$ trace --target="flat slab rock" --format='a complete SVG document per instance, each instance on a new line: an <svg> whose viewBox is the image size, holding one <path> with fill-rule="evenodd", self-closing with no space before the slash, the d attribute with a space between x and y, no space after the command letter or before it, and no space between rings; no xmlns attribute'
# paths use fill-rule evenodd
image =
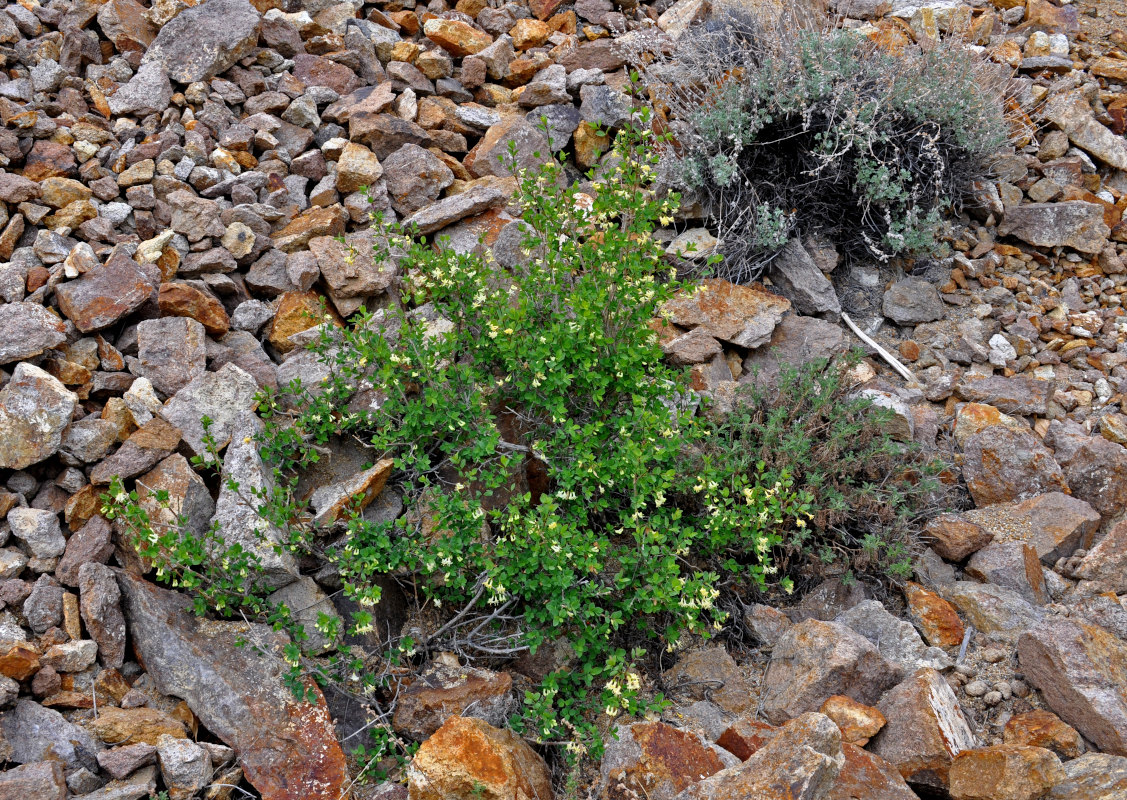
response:
<svg viewBox="0 0 1127 800"><path fill-rule="evenodd" d="M159 692L184 699L206 729L236 750L247 780L261 793L263 800L339 800L347 795L350 776L320 691L313 687L313 702L296 700L281 678L280 659L260 655L258 647L275 652L282 641L269 626L206 620L191 613L189 599L122 572L117 572L134 648Z"/></svg>

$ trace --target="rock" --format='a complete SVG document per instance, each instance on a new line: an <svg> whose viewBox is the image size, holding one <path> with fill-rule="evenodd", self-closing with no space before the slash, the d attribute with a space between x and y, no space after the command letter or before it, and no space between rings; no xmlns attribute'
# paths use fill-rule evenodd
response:
<svg viewBox="0 0 1127 800"><path fill-rule="evenodd" d="M407 216L434 202L443 190L453 182L454 176L450 169L430 151L413 144L405 144L384 160L385 178L389 197L394 208L399 214Z"/></svg>
<svg viewBox="0 0 1127 800"><path fill-rule="evenodd" d="M409 797L413 800L501 800L520 797L535 798L552 798L551 775L544 761L522 740L507 729L497 729L482 720L455 716L450 718L438 731L420 746L407 770Z"/></svg>
<svg viewBox="0 0 1127 800"><path fill-rule="evenodd" d="M913 325L942 319L944 314L944 306L934 285L920 278L908 277L893 284L884 294L882 305L882 313L888 318L901 325Z"/></svg>
<svg viewBox="0 0 1127 800"><path fill-rule="evenodd" d="M110 111L114 115L135 115L142 117L152 114L160 114L169 106L173 92L165 66L156 62L149 62L140 67L131 79L108 98Z"/></svg>
<svg viewBox="0 0 1127 800"><path fill-rule="evenodd" d="M103 748L86 730L66 720L60 713L25 698L18 701L13 709L0 713L0 731L11 751L6 760L19 764L31 764L49 759L59 763L69 770L83 767L93 770L97 770L96 753Z"/></svg>
<svg viewBox="0 0 1127 800"><path fill-rule="evenodd" d="M97 758L99 766L114 779L121 779L126 777L142 767L156 763L156 747L143 742L101 751Z"/></svg>
<svg viewBox="0 0 1127 800"><path fill-rule="evenodd" d="M115 475L126 480L153 468L157 463L168 456L179 445L181 438L179 430L160 418L153 418L130 436L124 444L112 455L100 463L90 471L90 482L95 485L108 484Z"/></svg>
<svg viewBox="0 0 1127 800"><path fill-rule="evenodd" d="M460 20L434 18L424 23L423 30L425 36L455 57L460 58L481 52L493 42L492 38L486 33Z"/></svg>
<svg viewBox="0 0 1127 800"><path fill-rule="evenodd" d="M203 325L208 334L217 338L226 334L231 326L230 319L222 303L212 295L184 282L162 282L158 295L158 302L162 315L191 318Z"/></svg>
<svg viewBox="0 0 1127 800"><path fill-rule="evenodd" d="M959 562L993 541L993 534L959 514L941 514L928 521L923 533L931 547L942 557L948 561Z"/></svg>
<svg viewBox="0 0 1127 800"><path fill-rule="evenodd" d="M302 644L303 649L310 653L319 654L334 647L336 643L319 629L318 624L322 615L337 624L342 631L346 627L342 618L337 612L330 599L312 578L304 576L270 593L269 602L273 605L283 605L290 611L290 619L304 630L307 638Z"/></svg>
<svg viewBox="0 0 1127 800"><path fill-rule="evenodd" d="M233 364L226 364L217 371L205 373L193 379L166 402L160 412L163 418L179 429L192 454L204 456L205 460L212 460L203 441L205 431L201 420L205 415L212 420L209 432L221 449L230 441L235 424L243 414L254 407L254 398L258 391L258 384L251 375Z"/></svg>
<svg viewBox="0 0 1127 800"><path fill-rule="evenodd" d="M966 574L974 579L1012 590L1028 602L1035 605L1043 605L1050 600L1041 563L1034 548L1023 542L1006 542L994 542L974 554L965 567Z"/></svg>
<svg viewBox="0 0 1127 800"><path fill-rule="evenodd" d="M453 667L434 661L411 685L401 692L393 722L396 730L421 742L435 732L451 718L460 715L481 719L494 726L503 726L515 707L511 675L470 667Z"/></svg>
<svg viewBox="0 0 1127 800"><path fill-rule="evenodd" d="M1084 751L1083 741L1076 730L1062 721L1056 714L1042 709L1038 709L1015 715L1009 719L1004 726L1003 737L1005 744L1025 745L1048 749L1062 759L1071 759L1080 756Z"/></svg>
<svg viewBox="0 0 1127 800"><path fill-rule="evenodd" d="M890 614L878 600L865 600L839 615L834 621L846 626L863 636L876 646L882 657L901 671L901 675L908 674L923 666L941 669L951 666L946 654L936 648L928 648L913 625Z"/></svg>
<svg viewBox="0 0 1127 800"><path fill-rule="evenodd" d="M83 333L98 331L113 325L136 310L147 301L155 298L160 280L159 271L151 265L141 266L119 250L112 256L104 266L88 271L78 279L59 284L55 290L60 310Z"/></svg>
<svg viewBox="0 0 1127 800"><path fill-rule="evenodd" d="M763 287L738 285L719 279L705 279L698 290L678 295L666 303L663 310L669 314L670 321L685 328L702 328L713 337L741 347L754 348L766 344L785 313L790 307L790 302L784 298L768 293Z"/></svg>
<svg viewBox="0 0 1127 800"><path fill-rule="evenodd" d="M315 256L325 282L335 297L367 297L382 293L390 286L396 275L396 260L392 258L385 259L378 263L374 261L372 234L359 232L347 236L343 242L334 237L320 236L310 240L309 249Z"/></svg>
<svg viewBox="0 0 1127 800"><path fill-rule="evenodd" d="M401 221L404 229L417 229L419 234L426 235L440 230L458 221L481 213L504 204L508 198L506 192L498 186L478 183L455 195L444 198L422 209Z"/></svg>
<svg viewBox="0 0 1127 800"><path fill-rule="evenodd" d="M1043 563L1052 566L1059 558L1070 556L1077 547L1090 547L1093 535L1101 523L1100 514L1084 501L1060 492L1051 492L1020 501L959 513L958 518L977 526L990 535L991 541L1008 542L1014 541L1027 543L1032 546Z"/></svg>
<svg viewBox="0 0 1127 800"><path fill-rule="evenodd" d="M346 214L340 205L326 207L313 207L299 215L281 230L273 234L272 240L276 248L287 253L294 253L304 249L311 239L320 236L340 236L344 234Z"/></svg>
<svg viewBox="0 0 1127 800"><path fill-rule="evenodd" d="M1116 517L1127 503L1127 449L1099 435L1090 436L1078 425L1069 421L1054 420L1050 425L1044 441L1052 449L1074 496L1087 502L1104 517Z"/></svg>
<svg viewBox="0 0 1127 800"><path fill-rule="evenodd" d="M156 795L156 766L148 766L142 768L132 775L124 779L111 781L100 789L73 799L75 800L145 800Z"/></svg>
<svg viewBox="0 0 1127 800"><path fill-rule="evenodd" d="M263 464L256 439L264 429L263 422L252 412L246 411L231 421L230 430L231 442L223 459L221 487L212 524L217 525L224 549L237 545L258 559L260 573L257 579L265 585L276 588L292 582L298 578L297 566L291 553L283 548L280 553L276 548L283 542L283 533L259 513L260 493L268 495L274 490L272 472Z"/></svg>
<svg viewBox="0 0 1127 800"><path fill-rule="evenodd" d="M37 579L23 605L23 613L31 630L39 634L45 633L51 628L63 624L64 592L61 586L49 575L43 574Z"/></svg>
<svg viewBox="0 0 1127 800"><path fill-rule="evenodd" d="M219 206L216 201L197 196L193 192L183 189L168 194L167 201L171 207L171 227L174 232L184 235L191 243L199 242L211 235L221 236L225 231L219 219Z"/></svg>
<svg viewBox="0 0 1127 800"><path fill-rule="evenodd" d="M210 756L205 748L189 740L163 735L157 741L157 753L162 776L165 785L168 789L170 800L186 800L205 788L211 783L213 772Z"/></svg>
<svg viewBox="0 0 1127 800"><path fill-rule="evenodd" d="M24 542L33 557L43 559L51 559L62 555L66 547L66 540L62 534L57 514L42 509L15 507L8 512L7 519L12 535Z"/></svg>
<svg viewBox="0 0 1127 800"><path fill-rule="evenodd" d="M1127 170L1127 142L1098 120L1093 113L1088 101L1077 91L1054 94L1046 103L1041 114L1066 133L1072 143L1114 168L1120 170ZM1102 59L1092 66L1093 72L1097 69L1107 72L1107 65L1110 59Z"/></svg>
<svg viewBox="0 0 1127 800"><path fill-rule="evenodd" d="M894 765L908 783L942 791L946 789L951 762L958 753L978 746L975 737L964 718L955 695L948 684L936 670L924 668L919 670L885 694L877 706L888 722L870 744L871 751Z"/></svg>
<svg viewBox="0 0 1127 800"><path fill-rule="evenodd" d="M836 695L828 698L822 705L819 711L827 716L839 727L844 741L862 748L887 722L883 715L875 708L857 702L845 696Z"/></svg>
<svg viewBox="0 0 1127 800"><path fill-rule="evenodd" d="M41 369L25 361L15 367L10 381L0 391L0 468L22 469L41 461L57 452L62 442L63 432L70 423L78 402L77 395L66 389L60 381Z"/></svg>
<svg viewBox="0 0 1127 800"><path fill-rule="evenodd" d="M173 395L192 381L205 373L207 360L205 327L195 320L187 317L175 316L143 321L137 325L138 358L141 375L149 380L156 390L167 396Z"/></svg>
<svg viewBox="0 0 1127 800"><path fill-rule="evenodd" d="M1033 435L1000 426L993 426L971 436L964 447L963 473L972 496L979 507L1022 499L1038 494L1068 490L1062 470L1052 452Z"/></svg>
<svg viewBox="0 0 1127 800"><path fill-rule="evenodd" d="M763 390L772 390L777 387L779 376L784 366L799 367L821 359L830 359L847 348L840 326L815 318L788 314L782 318L770 336L768 346L759 346L742 361L744 374L739 380L740 384L749 383Z"/></svg>
<svg viewBox="0 0 1127 800"><path fill-rule="evenodd" d="M742 761L747 759L771 739L780 729L760 721L744 715L729 726L717 737L716 744L730 752Z"/></svg>
<svg viewBox="0 0 1127 800"><path fill-rule="evenodd" d="M791 621L785 614L770 606L756 603L751 605L744 615L743 619L744 623L761 643L768 649L772 648L785 631L792 625Z"/></svg>
<svg viewBox="0 0 1127 800"><path fill-rule="evenodd" d="M845 762L833 786L826 796L826 800L869 800L918 800L918 796L910 789L895 767L888 762L852 744L843 743L842 748Z"/></svg>
<svg viewBox="0 0 1127 800"><path fill-rule="evenodd" d="M198 81L206 81L223 72L250 53L257 43L260 25L260 13L246 0L207 0L209 1L183 11L163 26L142 59L142 64L157 63L163 67L172 80L186 84Z"/></svg>
<svg viewBox="0 0 1127 800"><path fill-rule="evenodd" d="M41 191L38 183L23 176L10 172L0 173L0 200L13 204L17 204L38 199Z"/></svg>
<svg viewBox="0 0 1127 800"><path fill-rule="evenodd" d="M790 300L797 313L811 316L825 313L840 314L841 305L833 286L807 252L799 240L795 238L790 240L778 254L771 264L772 282L783 296ZM681 2L696 2L696 0L681 0Z"/></svg>
<svg viewBox="0 0 1127 800"><path fill-rule="evenodd" d="M68 793L62 766L56 761L43 761L22 765L0 773L0 798L7 800L66 800Z"/></svg>
<svg viewBox="0 0 1127 800"><path fill-rule="evenodd" d="M821 705L828 696L844 695L865 704L874 704L883 691L896 683L903 674L902 670L886 661L868 640L843 625L810 619L795 625L786 631L774 647L764 679L760 701L763 715L767 720L777 724Z"/></svg>
<svg viewBox="0 0 1127 800"><path fill-rule="evenodd" d="M371 150L363 145L352 142L345 145L337 162L337 190L346 193L373 186L384 174L384 168Z"/></svg>
<svg viewBox="0 0 1127 800"><path fill-rule="evenodd" d="M982 633L995 634L1000 638L1008 640L1016 639L1025 630L1040 623L1044 617L1044 611L1024 600L1016 591L997 586L969 581L957 581L937 588L941 596L958 608L965 621Z"/></svg>
<svg viewBox="0 0 1127 800"><path fill-rule="evenodd" d="M965 628L954 606L935 593L916 583L908 582L904 588L910 618L920 631L925 641L932 646L943 647L955 647L960 645L965 634Z"/></svg>
<svg viewBox="0 0 1127 800"><path fill-rule="evenodd" d="M1111 229L1104 223L1103 208L1100 204L1081 201L1068 201L1051 203L1029 203L1006 208L1004 220L998 227L998 233L1003 236L1011 235L1037 247L1068 247L1084 253L1095 254L1100 252L1106 244Z"/></svg>
<svg viewBox="0 0 1127 800"><path fill-rule="evenodd" d="M1098 591L1119 594L1127 593L1127 522L1121 522L1112 528L1084 557L1073 573L1077 578L1097 584Z"/></svg>
<svg viewBox="0 0 1127 800"><path fill-rule="evenodd" d="M1020 375L1010 377L996 376L966 377L956 383L955 391L960 399L989 405L1009 414L1016 414L1045 416L1048 412L1048 404L1054 388L1051 382L1038 380Z"/></svg>
<svg viewBox="0 0 1127 800"><path fill-rule="evenodd" d="M324 527L345 519L351 511L363 512L383 490L394 466L394 460L382 459L374 465L340 482L319 488L312 494L311 501L315 512L314 525L318 527Z"/></svg>
<svg viewBox="0 0 1127 800"><path fill-rule="evenodd" d="M1066 777L1058 757L1046 749L1024 745L1003 745L965 750L956 756L949 770L950 794L953 800L1036 800L1043 797L1044 793Z"/></svg>
<svg viewBox="0 0 1127 800"><path fill-rule="evenodd" d="M737 759L693 734L660 722L642 722L617 727L612 738L608 739L600 767L600 795L607 800L636 796L651 798L655 800L670 800L697 781L736 763Z"/></svg>
<svg viewBox="0 0 1127 800"><path fill-rule="evenodd" d="M724 800L740 798L755 798L759 800L820 800L827 797L845 762L840 731L828 717L815 713L806 713L786 724L775 736L743 763L719 772L694 784L678 796L678 800Z"/></svg>
<svg viewBox="0 0 1127 800"><path fill-rule="evenodd" d="M1029 682L1039 690L1052 710L1105 752L1127 756L1127 663L1127 644L1100 627L1060 617L1049 617L1022 634L1018 640L1019 663Z"/></svg>
<svg viewBox="0 0 1127 800"><path fill-rule="evenodd" d="M183 698L204 727L237 752L247 779L266 800L337 800L347 794L348 772L320 691L310 682L307 686L307 700L297 700L282 679L283 660L276 654L281 643L275 631L264 625L212 621L193 615L188 598L159 588L124 573L118 573L131 639L155 686L161 693Z"/></svg>
<svg viewBox="0 0 1127 800"><path fill-rule="evenodd" d="M44 667L48 667L59 673L76 673L85 671L93 664L97 656L98 649L96 643L90 640L78 640L50 646L40 659Z"/></svg>
<svg viewBox="0 0 1127 800"><path fill-rule="evenodd" d="M85 563L79 568L78 575L81 616L89 634L96 643L101 662L105 668L116 669L123 665L125 653L126 627L120 604L120 591L111 569L102 563Z"/></svg>
<svg viewBox="0 0 1127 800"><path fill-rule="evenodd" d="M709 699L726 712L738 714L751 710L753 706L751 691L741 674L735 661L723 647L713 647L686 654L679 659L676 665L664 673L663 679L670 692L684 693L686 689L679 688L681 684L687 684L687 695L695 700Z"/></svg>
<svg viewBox="0 0 1127 800"><path fill-rule="evenodd" d="M19 681L24 681L33 676L41 669L40 657L41 653L39 649L30 644L17 641L0 642L0 674L9 679Z"/></svg>
<svg viewBox="0 0 1127 800"><path fill-rule="evenodd" d="M103 742L113 745L134 745L138 744L155 745L164 737L184 739L188 736L185 725L180 721L157 709L144 707L128 708L109 707L99 711L98 716L86 722L86 728Z"/></svg>
<svg viewBox="0 0 1127 800"><path fill-rule="evenodd" d="M542 166L552 160L552 152L545 133L522 116L508 116L489 128L486 133L465 160L467 167L475 177L495 176L500 177L514 177L522 168L534 173ZM515 146L515 158L512 150Z"/></svg>
<svg viewBox="0 0 1127 800"><path fill-rule="evenodd" d="M1065 780L1053 787L1046 796L1046 800L1118 800L1127 794L1127 758L1108 754L1096 753L1088 753L1064 764Z"/></svg>
<svg viewBox="0 0 1127 800"><path fill-rule="evenodd" d="M40 305L28 302L16 302L0 305L0 364L30 359L41 354L46 350L57 346L65 341L65 324L56 316Z"/></svg>

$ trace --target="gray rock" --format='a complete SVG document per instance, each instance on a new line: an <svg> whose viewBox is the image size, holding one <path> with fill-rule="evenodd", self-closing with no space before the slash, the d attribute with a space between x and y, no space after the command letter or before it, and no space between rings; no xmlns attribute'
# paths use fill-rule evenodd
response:
<svg viewBox="0 0 1127 800"><path fill-rule="evenodd" d="M269 597L269 603L277 605L283 605L289 609L291 619L301 626L308 638L303 644L303 648L312 653L321 653L335 646L335 642L319 630L318 623L321 615L336 621L340 631L344 629L343 621L333 605L330 599L312 578L305 576L273 592Z"/></svg>
<svg viewBox="0 0 1127 800"><path fill-rule="evenodd" d="M318 692L311 701L297 700L283 679L284 663L279 653L285 639L269 626L210 620L193 614L187 597L160 588L122 572L117 573L123 596L131 640L154 686L162 694L182 697L206 729L237 751L248 781L264 796L333 798L346 795L350 779L345 760L333 731L332 721Z"/></svg>
<svg viewBox="0 0 1127 800"><path fill-rule="evenodd" d="M195 795L211 782L213 771L209 754L205 748L188 739L176 738L163 733L157 740L157 753L163 781L171 797L187 798Z"/></svg>
<svg viewBox="0 0 1127 800"><path fill-rule="evenodd" d="M57 761L42 761L22 765L0 773L0 797L10 800L66 800L67 788L62 767Z"/></svg>
<svg viewBox="0 0 1127 800"><path fill-rule="evenodd" d="M257 512L262 501L255 494L259 492L273 492L274 486L271 473L263 463L259 454L259 446L255 439L263 430L263 422L252 412L247 411L232 422L231 431L232 440L223 459L222 484L212 523L217 525L225 547L237 544L258 558L262 571L261 578L266 585L281 587L298 579L297 565L289 551L276 552L274 547L282 542L283 534ZM232 481L239 487L235 490L230 485Z"/></svg>
<svg viewBox="0 0 1127 800"><path fill-rule="evenodd" d="M139 116L162 113L169 105L173 91L164 65L155 61L151 61L141 66L133 77L108 98L111 113L116 116L133 114Z"/></svg>
<svg viewBox="0 0 1127 800"><path fill-rule="evenodd" d="M998 229L999 234L1013 236L1037 247L1051 247L1064 246L1089 254L1099 253L1106 245L1110 231L1103 218L1103 205L1082 201L1023 204L1006 208L1005 217Z"/></svg>
<svg viewBox="0 0 1127 800"><path fill-rule="evenodd" d="M1025 631L1041 624L1045 617L1044 611L1026 601L1015 591L990 584L983 584L970 581L957 581L950 584L937 586L936 591L946 600L955 605L964 621L984 634L992 634L1001 639L1015 640Z"/></svg>
<svg viewBox="0 0 1127 800"><path fill-rule="evenodd" d="M1088 752L1077 758L1064 762L1063 767L1066 777L1064 781L1051 788L1045 796L1045 800L1119 800L1127 795L1127 757L1102 753Z"/></svg>
<svg viewBox="0 0 1127 800"><path fill-rule="evenodd" d="M87 464L98 462L105 457L117 442L118 428L114 422L91 415L71 424L65 431L60 447L63 452L80 461Z"/></svg>
<svg viewBox="0 0 1127 800"><path fill-rule="evenodd" d="M48 667L59 673L76 673L86 671L94 662L98 653L98 646L93 640L73 640L49 647L41 658L42 667Z"/></svg>
<svg viewBox="0 0 1127 800"><path fill-rule="evenodd" d="M865 600L838 616L835 621L844 625L863 636L874 645L885 660L899 667L905 675L923 666L941 670L951 666L950 658L940 648L927 646L912 624L889 613L878 600Z"/></svg>
<svg viewBox="0 0 1127 800"><path fill-rule="evenodd" d="M180 430L184 441L193 453L210 459L203 441L205 431L201 420L205 415L211 419L210 434L222 448L230 440L234 425L244 412L253 408L258 385L251 375L233 364L227 364L215 372L205 373L194 379L167 401L160 412L162 417Z"/></svg>
<svg viewBox="0 0 1127 800"><path fill-rule="evenodd" d="M156 796L156 780L157 770L156 766L147 766L125 779L112 781L96 791L80 796L72 797L72 800L143 800Z"/></svg>
<svg viewBox="0 0 1127 800"><path fill-rule="evenodd" d="M911 325L930 322L941 319L944 314L944 306L934 285L920 278L908 277L895 283L885 292L882 305L882 311L884 315L898 324Z"/></svg>
<svg viewBox="0 0 1127 800"><path fill-rule="evenodd" d="M839 326L814 317L805 317L791 314L784 317L771 334L769 345L752 351L743 361L744 375L740 378L739 383L751 383L762 388L771 388L777 386L779 375L784 365L799 367L820 359L829 359L846 349L844 334Z"/></svg>
<svg viewBox="0 0 1127 800"><path fill-rule="evenodd" d="M4 676L0 676L0 709L11 707L18 698L20 691L20 684L11 678ZM0 796L2 796L2 789L0 789Z"/></svg>
<svg viewBox="0 0 1127 800"><path fill-rule="evenodd" d="M111 568L102 563L86 563L79 568L78 581L80 596L80 612L88 633L96 644L102 665L110 669L120 668L124 662L126 635L126 627L121 605L120 590Z"/></svg>
<svg viewBox="0 0 1127 800"><path fill-rule="evenodd" d="M869 641L844 625L809 619L795 625L783 633L773 649L763 684L761 704L764 717L773 724L778 724L805 712L818 708L831 695L845 695L865 704L874 704L883 691L896 683L904 674L898 665L889 663Z"/></svg>
<svg viewBox="0 0 1127 800"><path fill-rule="evenodd" d="M547 135L551 150L558 151L565 149L570 142L572 136L582 120L580 112L569 102L563 103L542 105L529 111L526 115L526 119L540 130L547 125Z"/></svg>
<svg viewBox="0 0 1127 800"><path fill-rule="evenodd" d="M270 304L258 299L249 299L239 304L235 309L231 317L231 327L235 330L246 331L253 334L259 332L264 325L274 317L275 310Z"/></svg>
<svg viewBox="0 0 1127 800"><path fill-rule="evenodd" d="M156 763L156 747L147 743L141 742L134 744L118 747L100 752L97 757L98 762L102 769L115 779L121 779L126 777L142 767Z"/></svg>
<svg viewBox="0 0 1127 800"><path fill-rule="evenodd" d="M558 64L554 64L541 70L524 86L519 90L518 103L525 107L535 107L566 103L570 103L571 99L566 87L567 74L565 68ZM538 120L533 117L528 117L534 124L538 124Z"/></svg>
<svg viewBox="0 0 1127 800"><path fill-rule="evenodd" d="M58 380L41 369L22 361L16 367L9 382L0 392L0 468L22 469L43 460L58 451L66 426L70 423L78 402L77 395L70 391Z"/></svg>
<svg viewBox="0 0 1127 800"><path fill-rule="evenodd" d="M814 261L798 239L794 238L787 243L771 263L771 280L781 293L790 300L798 314L815 315L826 313L841 314L841 305L833 286Z"/></svg>
<svg viewBox="0 0 1127 800"><path fill-rule="evenodd" d="M453 182L454 176L451 170L431 152L415 144L405 144L383 160L384 177L391 202L397 213L407 216L434 202L443 190Z"/></svg>
<svg viewBox="0 0 1127 800"><path fill-rule="evenodd" d="M23 612L28 625L34 633L42 634L52 627L61 625L63 617L64 590L52 576L44 574L38 578L24 603Z"/></svg>
<svg viewBox="0 0 1127 800"><path fill-rule="evenodd" d="M257 44L261 16L247 0L210 0L195 7L186 9L162 27L158 35L145 53L143 64L158 63L164 68L171 79L180 83L205 81L225 71L249 53Z"/></svg>
<svg viewBox="0 0 1127 800"><path fill-rule="evenodd" d="M499 187L476 184L466 190L451 197L444 198L424 208L405 218L401 223L406 230L416 226L420 234L434 233L462 219L504 204L506 197L505 192Z"/></svg>
<svg viewBox="0 0 1127 800"><path fill-rule="evenodd" d="M68 721L57 711L46 708L28 699L17 701L15 708L0 714L0 730L12 750L8 760L20 764L29 764L50 759L59 761L68 769L77 769L83 767L93 770L97 769L96 754L104 748L97 739L84 729Z"/></svg>
<svg viewBox="0 0 1127 800"><path fill-rule="evenodd" d="M1070 420L1053 420L1045 436L1045 444L1054 451L1054 457L1060 465L1072 495L1088 503L1105 518L1113 518L1120 514L1127 505L1127 448L1102 436L1089 436L1082 427Z"/></svg>
<svg viewBox="0 0 1127 800"><path fill-rule="evenodd" d="M620 127L630 119L631 111L629 101L625 96L606 85L585 85L580 88L580 114L583 121L599 126L604 129L612 129Z"/></svg>
<svg viewBox="0 0 1127 800"><path fill-rule="evenodd" d="M39 355L46 350L57 346L65 341L65 325L62 320L39 304L27 302L17 302L0 305L0 364L29 359Z"/></svg>
<svg viewBox="0 0 1127 800"><path fill-rule="evenodd" d="M24 542L33 557L45 559L55 558L62 555L66 547L66 539L62 534L57 514L41 509L15 507L8 512L7 519L13 535Z"/></svg>
<svg viewBox="0 0 1127 800"><path fill-rule="evenodd" d="M196 320L188 317L174 316L141 321L137 327L138 358L141 376L147 378L155 389L166 396L174 395L194 379L204 374L207 365L206 332L202 324Z"/></svg>

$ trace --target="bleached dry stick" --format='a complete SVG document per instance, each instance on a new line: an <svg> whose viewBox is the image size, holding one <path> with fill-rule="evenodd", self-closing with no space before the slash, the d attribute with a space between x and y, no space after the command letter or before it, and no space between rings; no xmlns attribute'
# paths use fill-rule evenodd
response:
<svg viewBox="0 0 1127 800"><path fill-rule="evenodd" d="M874 340L862 331L851 319L848 314L842 311L841 316L852 332L884 358L903 378L911 383L919 383L913 373Z"/></svg>

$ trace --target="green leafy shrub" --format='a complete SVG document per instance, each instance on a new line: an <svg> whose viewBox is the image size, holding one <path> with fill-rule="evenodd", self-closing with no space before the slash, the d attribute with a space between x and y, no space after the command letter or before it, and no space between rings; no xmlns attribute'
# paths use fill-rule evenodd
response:
<svg viewBox="0 0 1127 800"><path fill-rule="evenodd" d="M942 210L964 192L970 179L986 173L985 160L1007 141L1001 80L995 66L951 40L925 48L910 46L902 55L889 54L856 32L787 25L765 27L747 11L725 6L707 23L686 31L672 55L647 69L649 88L668 110L677 144L668 150L662 171L671 184L698 198L719 230L725 259L718 274L741 281L754 278L793 233L827 235L847 257L886 259L934 250Z"/></svg>
<svg viewBox="0 0 1127 800"><path fill-rule="evenodd" d="M565 744L571 754L600 748L599 726L609 716L644 713L665 702L647 691L645 673L660 650L673 650L687 633L707 636L720 629L727 615L716 606L722 583L751 589L789 588L798 551L850 558L849 514L867 512L866 522L904 518L896 536L909 535L913 494L903 485L894 451L862 430L865 403L830 404L844 392L833 369L785 381L779 410L757 395L728 424L712 425L696 414L686 371L665 364L652 324L668 298L687 287L676 280L653 233L678 208L679 197L656 191L658 153L645 111L638 122L619 133L608 171L593 183L594 197L560 186L558 163L522 176L517 197L526 232L514 264L500 265L488 251L466 253L373 219L375 258L397 258L404 277L400 301L376 312L361 310L343 329L326 323L314 348L328 375L314 386L295 384L260 397L262 456L272 466L274 491L244 498L287 536L284 546L317 555L336 565L345 593L367 610L381 600L380 579L389 573L412 583L433 624L420 640L392 640L383 656L345 647L328 660L302 657L298 640L287 652L297 689L300 665L376 703L393 701L387 663L447 650L494 664L563 639L574 657L525 695L523 711L512 723L538 741ZM287 625L285 610L269 609L246 554L225 549L220 530L199 537L140 508L137 495L116 482L105 502L167 581L200 593L199 609L229 613L243 607ZM404 512L380 522L355 510L344 522L318 528L298 489L302 475L343 437L361 443L376 460L395 459L388 489L403 496ZM382 723L365 755L409 752ZM894 567L902 556L895 539L880 533L879 556ZM369 631L373 616L363 609L349 619L350 633Z"/></svg>

